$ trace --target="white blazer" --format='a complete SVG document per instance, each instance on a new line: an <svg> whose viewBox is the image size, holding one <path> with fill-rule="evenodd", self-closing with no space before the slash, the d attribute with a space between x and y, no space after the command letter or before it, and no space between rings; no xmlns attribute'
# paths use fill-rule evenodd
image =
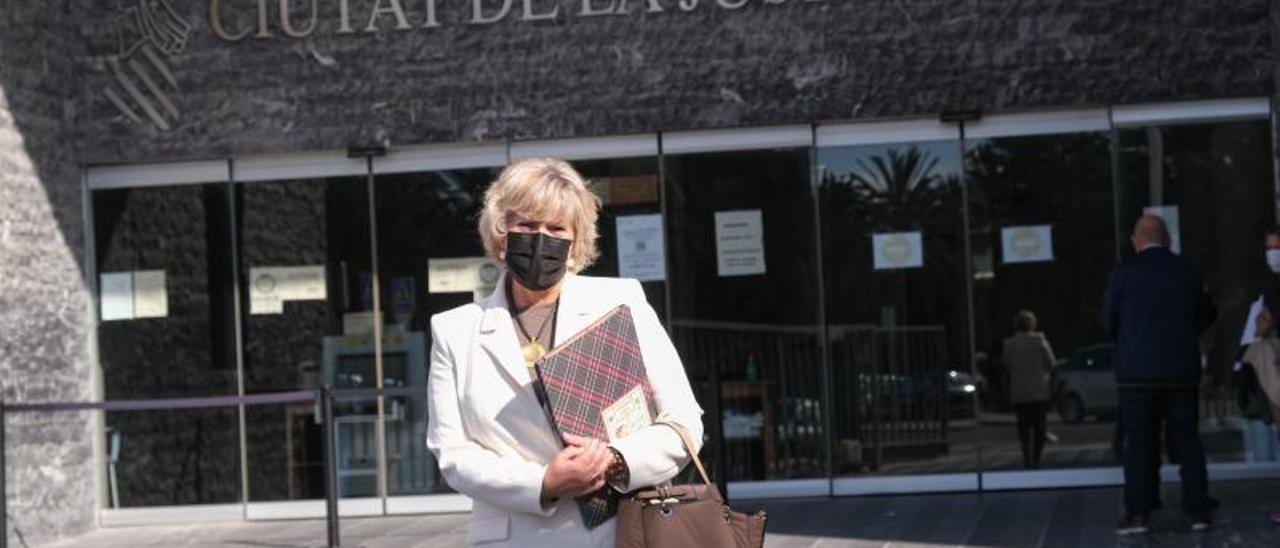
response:
<svg viewBox="0 0 1280 548"><path fill-rule="evenodd" d="M474 505L467 540L472 545L545 547L614 546L616 519L589 530L584 526L575 501L566 497L545 508L540 501L542 480L547 464L563 446L546 419L533 390L509 311L503 279L496 291L481 303L465 305L433 316L429 384L427 445L435 455L445 480L453 489L472 498ZM564 279L555 326L555 341L557 345L621 303L630 307L660 420L680 423L699 445L702 438L701 407L696 403L679 356L636 280L569 275ZM671 480L688 461L678 436L667 426L650 426L612 445L627 461L632 481L626 491Z"/></svg>

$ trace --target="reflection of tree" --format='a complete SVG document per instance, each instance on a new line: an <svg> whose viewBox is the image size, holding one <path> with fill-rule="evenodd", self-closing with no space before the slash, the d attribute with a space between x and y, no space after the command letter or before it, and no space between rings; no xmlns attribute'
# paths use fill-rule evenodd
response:
<svg viewBox="0 0 1280 548"><path fill-rule="evenodd" d="M848 175L856 184L868 189L871 193L890 198L897 196L909 195L914 189L932 187L940 176L934 172L939 160L930 153L913 146L902 153L895 149L887 150L887 156L874 156L868 160L860 159L856 161L859 170Z"/></svg>
<svg viewBox="0 0 1280 548"><path fill-rule="evenodd" d="M1067 211L1077 212L1063 221L1081 219L1080 211L1093 216L1087 223L1111 231L1111 193L1105 185L1109 180L1107 143L1105 134L1082 134L980 140L966 149L965 164L970 184L971 219L975 230L1008 224L1044 224Z"/></svg>
<svg viewBox="0 0 1280 548"><path fill-rule="evenodd" d="M958 190L958 175L937 173L939 158L927 150L912 146L904 150L889 149L885 155L857 159L853 170L842 172L827 171L823 174L819 191L826 207L835 209L844 222L854 220L878 232L912 229L945 204L954 191Z"/></svg>

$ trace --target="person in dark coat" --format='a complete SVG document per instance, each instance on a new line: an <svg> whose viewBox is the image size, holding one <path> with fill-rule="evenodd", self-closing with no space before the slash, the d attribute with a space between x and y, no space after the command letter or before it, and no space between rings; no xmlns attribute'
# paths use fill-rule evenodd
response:
<svg viewBox="0 0 1280 548"><path fill-rule="evenodd" d="M1125 515L1115 528L1118 534L1144 533L1148 528L1148 516L1157 498L1151 478L1160 417L1167 419L1171 445L1177 453L1183 492L1183 509L1192 521L1192 530L1206 530L1212 522L1205 457L1198 429L1199 387L1202 371L1199 336L1216 316L1197 268L1168 249L1170 239L1167 227L1159 217L1145 214L1136 221L1131 240L1135 254L1120 263L1111 273L1103 299L1101 321L1103 331L1116 342L1114 364L1119 394L1124 437Z"/></svg>

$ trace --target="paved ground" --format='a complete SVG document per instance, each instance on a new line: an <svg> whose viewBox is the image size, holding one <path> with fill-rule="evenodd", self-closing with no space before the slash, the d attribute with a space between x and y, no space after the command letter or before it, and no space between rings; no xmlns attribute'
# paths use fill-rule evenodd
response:
<svg viewBox="0 0 1280 548"><path fill-rule="evenodd" d="M780 548L803 547L926 547L949 546L984 547L1128 547L1151 546L1202 547L1280 547L1280 527L1268 523L1267 512L1280 510L1280 481L1215 482L1212 493L1223 502L1215 528L1205 533L1190 533L1188 522L1174 509L1156 515L1152 534L1140 537L1117 538L1110 532L1118 513L1121 494L1118 488L1100 488L948 495L890 496L831 499L809 499L736 503L741 510L764 508L771 516L766 546ZM109 529L46 546L53 548L122 548L189 547L300 548L325 546L324 521L287 521ZM342 546L376 548L446 548L464 546L467 515L422 516L351 519L342 521ZM1167 508L1175 508L1179 497L1176 486L1166 484L1163 496Z"/></svg>

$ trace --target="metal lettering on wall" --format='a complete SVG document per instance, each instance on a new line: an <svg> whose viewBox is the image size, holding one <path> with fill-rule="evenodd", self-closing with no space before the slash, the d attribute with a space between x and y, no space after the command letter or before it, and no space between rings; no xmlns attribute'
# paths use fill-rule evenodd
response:
<svg viewBox="0 0 1280 548"><path fill-rule="evenodd" d="M700 9L739 10L750 4L821 3L827 0L450 0L466 3L465 13L455 22L468 25L487 25L510 19L527 22L560 20L571 17L625 16L638 13L685 13ZM279 35L296 39L309 37L320 28L319 0L311 0L304 14L295 5L297 0L279 0L273 3L266 0L209 0L209 26L214 34L225 41L236 42L249 38L264 39ZM439 8L446 3L441 0L327 0L337 4L335 34L376 33L384 30L407 31L440 27L443 20ZM256 10L255 23L238 27L226 22L226 10Z"/></svg>
<svg viewBox="0 0 1280 548"><path fill-rule="evenodd" d="M206 14L209 32L224 42L279 39L296 40L333 36L425 31L447 25L466 26L491 25L507 21L519 24L649 14L688 15L700 11L718 10L733 11L756 5L763 7L790 4L822 6L829 0L208 0ZM119 12L108 21L115 47L104 43L109 52L101 58L99 68L105 76L98 87L103 97L126 121L168 132L181 120L179 79L172 68L179 57L198 37L190 19L203 8L169 0L118 0Z"/></svg>
<svg viewBox="0 0 1280 548"><path fill-rule="evenodd" d="M101 89L107 100L122 114L136 124L145 125L144 117L161 130L169 130L181 115L170 95L178 90L178 83L168 64L169 58L185 49L193 28L177 14L167 0L138 0L136 4L117 16L113 21L118 47L117 53L106 58L106 69L113 78Z"/></svg>

